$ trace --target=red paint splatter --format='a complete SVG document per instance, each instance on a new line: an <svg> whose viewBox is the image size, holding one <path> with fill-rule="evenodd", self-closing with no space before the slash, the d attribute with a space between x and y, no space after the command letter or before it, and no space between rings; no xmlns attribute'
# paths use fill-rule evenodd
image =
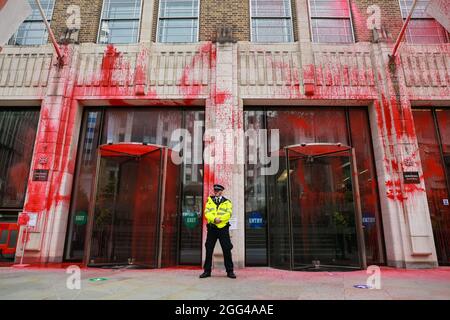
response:
<svg viewBox="0 0 450 320"><path fill-rule="evenodd" d="M409 196L411 196L417 193L418 192L425 192L425 189L415 184L403 184L403 191L402 188L402 184L400 180L397 180L393 181L389 180L385 182L385 184L387 189L386 194L388 198L392 200L396 200L402 203L407 200L408 200Z"/></svg>
<svg viewBox="0 0 450 320"><path fill-rule="evenodd" d="M120 54L112 44L109 44L106 50L102 60L101 69L101 75L100 84L103 86L114 86L113 80L113 76L117 62L118 58L119 58Z"/></svg>
<svg viewBox="0 0 450 320"><path fill-rule="evenodd" d="M147 58L146 50L141 50L141 51L138 56L137 62L136 64L134 81L135 87L135 94L140 96L144 96L145 95L145 91L147 74L145 69Z"/></svg>
<svg viewBox="0 0 450 320"><path fill-rule="evenodd" d="M227 92L220 91L216 91L215 98L216 105L223 105L227 100L231 98L231 94Z"/></svg>
<svg viewBox="0 0 450 320"><path fill-rule="evenodd" d="M398 160L392 159L391 160L392 169L395 171L399 171L400 167L399 169L399 165L397 161Z"/></svg>

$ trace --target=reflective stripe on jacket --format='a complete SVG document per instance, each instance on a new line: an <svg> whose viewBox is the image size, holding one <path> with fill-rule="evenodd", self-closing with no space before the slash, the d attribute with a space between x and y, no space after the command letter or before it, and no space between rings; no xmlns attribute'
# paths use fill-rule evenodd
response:
<svg viewBox="0 0 450 320"><path fill-rule="evenodd" d="M226 226L230 219L232 215L232 204L230 200L226 199L217 206L211 196L209 196L205 206L205 216L208 223L215 224L218 228L222 228ZM215 218L220 218L221 222L218 224L214 223Z"/></svg>

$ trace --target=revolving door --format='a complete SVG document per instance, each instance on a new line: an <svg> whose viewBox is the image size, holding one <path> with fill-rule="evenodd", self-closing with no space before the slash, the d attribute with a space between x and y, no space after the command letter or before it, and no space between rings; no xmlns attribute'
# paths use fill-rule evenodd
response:
<svg viewBox="0 0 450 320"><path fill-rule="evenodd" d="M165 208L165 192L174 189L172 185L176 186L176 181L166 179L167 173L177 171L172 162L168 160L169 151L167 147L133 143L119 143L99 146L99 153L93 204L90 209L86 242L87 246L85 260L88 266L100 266L105 267L118 266L154 268L176 264L176 254L177 236L175 227L177 223L176 208Z"/></svg>
<svg viewBox="0 0 450 320"><path fill-rule="evenodd" d="M360 203L354 151L351 147L335 144L319 144L304 144L286 147L280 151L280 167L279 174L269 178L270 195L268 208L269 218L269 245L271 265L278 268L297 270L342 270L366 267Z"/></svg>

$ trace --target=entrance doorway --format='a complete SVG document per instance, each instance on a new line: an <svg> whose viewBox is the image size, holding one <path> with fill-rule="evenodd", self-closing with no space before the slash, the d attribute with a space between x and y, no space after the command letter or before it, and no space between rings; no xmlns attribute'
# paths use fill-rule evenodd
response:
<svg viewBox="0 0 450 320"><path fill-rule="evenodd" d="M439 265L450 265L450 175L450 108L421 108L419 109L413 109L413 114L421 161L427 197L436 250L437 257Z"/></svg>
<svg viewBox="0 0 450 320"><path fill-rule="evenodd" d="M175 265L176 261L177 231L177 218L176 211L165 207L165 193L173 191L172 180L167 178L167 173L173 170L175 166L172 162L168 161L169 149L163 146L132 143L118 143L100 146L97 167L95 194L88 223L86 261L89 266L106 266L111 265L153 268Z"/></svg>
<svg viewBox="0 0 450 320"><path fill-rule="evenodd" d="M310 191L320 190L307 198L317 200L324 196L345 198L349 203L335 203L336 209L335 220L342 218L340 228L349 222L342 217L354 199L358 199L361 209L364 241L363 251L368 265L383 265L385 261L383 233L377 178L374 159L370 126L367 112L364 108L300 107L260 107L244 110L244 126L248 136L246 143L247 162L245 166L246 266L268 266L284 269L289 269L303 265L297 258L294 262L292 250L299 252L298 248L292 246L291 227L292 223L297 223L301 216L316 211L312 201L309 209L302 209L300 205L307 205L306 198L299 198L296 204L289 199L307 183L318 185L306 185ZM347 177L350 166L340 167L349 162L343 157L324 157L319 149L335 148L339 144L344 148L339 155L348 155L356 166L356 175L351 177L352 181L351 188L346 191L338 188L341 175L344 181ZM334 257L336 265L360 266L362 262L357 260L339 262L339 259L347 259L350 255L360 251L362 242L358 242L359 247L354 251L354 236L347 234L335 240L340 246L344 242L345 255ZM308 155L301 145L306 144L310 150L318 150L312 157L316 162L308 162ZM359 197L349 198L351 191L358 192ZM317 259L322 265L327 262L323 259ZM291 215L296 209L296 214L291 222ZM325 209L321 209L316 216L320 216ZM297 149L302 149L303 153L299 154ZM310 265L313 259L305 261ZM282 150L281 154L276 153Z"/></svg>
<svg viewBox="0 0 450 320"><path fill-rule="evenodd" d="M128 264L128 259L135 265L141 258L131 252L122 257L118 250L123 251L122 240L126 242L129 250L136 250L137 243L123 238L138 239L144 230L135 229L141 222L141 214L152 218L153 226L146 225L142 227L149 234L144 236L153 244L151 257L145 257L143 265L152 267L177 265L201 265L202 239L202 222L203 191L202 134L204 127L204 110L148 107L126 108L115 107L113 108L86 108L83 115L67 229L64 261L69 262L91 264L93 259L95 264L120 263ZM181 128L185 135L181 139L173 138L173 132ZM111 220L95 226L95 220L100 223L105 216ZM180 153L172 150L178 150L181 140L184 149ZM105 203L103 212L99 212L101 200Z"/></svg>
<svg viewBox="0 0 450 320"><path fill-rule="evenodd" d="M366 263L358 178L355 159L354 149L340 144L313 143L285 147L280 153L280 166L285 167L269 180L269 188L274 191L268 207L269 223L269 238L285 239L279 243L271 241L271 258L279 263L284 264L284 268L297 270L319 270L349 268L366 268ZM286 203L284 216L280 210L279 203Z"/></svg>

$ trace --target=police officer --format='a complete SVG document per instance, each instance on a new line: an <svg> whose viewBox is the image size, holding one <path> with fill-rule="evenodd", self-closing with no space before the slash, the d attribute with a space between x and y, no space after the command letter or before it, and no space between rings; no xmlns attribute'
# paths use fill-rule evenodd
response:
<svg viewBox="0 0 450 320"><path fill-rule="evenodd" d="M200 274L200 278L211 277L213 251L218 238L223 252L225 269L229 278L235 279L236 275L234 274L231 250L232 250L233 246L230 239L229 230L229 221L232 215L232 205L231 201L223 196L222 195L224 188L222 185L216 184L214 186L214 196L209 196L205 208L205 216L207 220L207 237L205 245L206 251L206 257L204 265L204 273Z"/></svg>

